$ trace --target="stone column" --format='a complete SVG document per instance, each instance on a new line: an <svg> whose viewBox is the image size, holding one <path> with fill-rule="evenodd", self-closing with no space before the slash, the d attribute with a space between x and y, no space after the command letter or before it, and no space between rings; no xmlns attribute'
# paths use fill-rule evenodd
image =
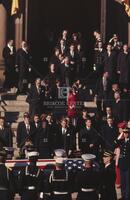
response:
<svg viewBox="0 0 130 200"><path fill-rule="evenodd" d="M15 20L15 43L16 49L20 48L21 47L21 43L23 39L23 14L21 14L19 18L18 16Z"/></svg>
<svg viewBox="0 0 130 200"><path fill-rule="evenodd" d="M101 34L104 44L106 40L106 14L107 0L101 0L101 20L100 31L102 35Z"/></svg>
<svg viewBox="0 0 130 200"><path fill-rule="evenodd" d="M128 22L128 45L130 48L130 22Z"/></svg>
<svg viewBox="0 0 130 200"><path fill-rule="evenodd" d="M0 4L0 86L2 86L4 78L3 74L4 68L4 61L2 56L3 48L5 47L6 43L6 39L7 23L7 12L4 6L2 5L4 4Z"/></svg>

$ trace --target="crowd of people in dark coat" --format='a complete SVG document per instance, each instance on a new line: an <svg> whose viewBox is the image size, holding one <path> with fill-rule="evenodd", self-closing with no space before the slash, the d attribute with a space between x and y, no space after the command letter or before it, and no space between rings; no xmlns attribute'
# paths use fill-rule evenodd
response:
<svg viewBox="0 0 130 200"><path fill-rule="evenodd" d="M104 179L104 186L109 195L110 186L113 191L112 195L105 196L101 195L101 200L116 200L115 187L115 180L118 187L121 187L122 199L127 200L130 198L130 164L130 109L129 105L130 97L130 73L129 69L130 65L130 54L128 45L121 42L116 34L110 39L107 45L103 44L101 35L98 31L94 31L95 44L94 49L94 53L93 72L96 80L94 84L94 88L89 88L87 84L83 81L84 73L87 72L86 67L86 57L83 47L81 34L77 33L73 33L71 37L68 31L64 30L61 35L50 59L49 72L43 79L37 77L33 84L28 89L29 77L31 71L32 65L31 57L27 43L23 41L20 49L16 52L11 39L3 51L3 56L5 60L5 78L4 87L8 89L14 86L18 86L18 94L26 93L27 96L26 101L29 105L29 112L24 113L23 121L18 123L16 139L19 152L21 158L28 158L28 153L35 151L39 152L39 158L44 159L49 159L54 157L55 149L64 149L68 158L74 158L81 157L82 154L94 155L96 160L98 170L100 171L100 166L104 161L104 168L107 178ZM86 176L93 177L94 181L87 189L84 184L90 185L88 182L82 184L82 180L85 181L86 168L77 175L81 191L79 191L78 200L97 200L98 198L95 192L96 176L93 172ZM12 139L13 135L10 128L5 126L4 118L0 117L0 147L12 147ZM97 106L95 113L88 112L90 107L86 108L84 102L90 100L94 100ZM64 193L69 191L60 191L56 189L53 191L58 192L55 197L53 193L53 199L64 199ZM62 172L56 179L66 179L66 175L62 177ZM55 181L55 174L51 177L52 182ZM12 76L16 78L19 74L19 79L11 79ZM88 168L92 168L92 164L88 163ZM65 196L65 200L70 199L70 196ZM24 196L22 200L28 199L26 195ZM111 180L109 184L108 183L109 175ZM106 168L112 165L111 169ZM102 160L103 154L105 158ZM105 151L109 153L104 154Z"/></svg>

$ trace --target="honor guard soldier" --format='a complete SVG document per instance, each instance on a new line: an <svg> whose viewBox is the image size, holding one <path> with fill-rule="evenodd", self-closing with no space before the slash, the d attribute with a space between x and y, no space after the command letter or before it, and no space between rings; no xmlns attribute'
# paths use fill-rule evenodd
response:
<svg viewBox="0 0 130 200"><path fill-rule="evenodd" d="M69 200L73 199L71 197L71 188L72 184L71 182L72 180L68 171L65 169L64 164L65 158L61 157L57 157L56 160L56 168L51 172L49 180L50 184L51 192L51 200ZM60 152L58 149L58 153L60 154ZM62 151L61 154L62 156ZM56 153L57 155L57 152Z"/></svg>
<svg viewBox="0 0 130 200"><path fill-rule="evenodd" d="M39 193L40 189L40 185L41 171L36 165L36 162L38 158L39 154L38 152L34 151L28 153L29 161L29 165L27 165L25 169L22 171L21 171L19 179L19 188L20 190L21 200L38 200Z"/></svg>
<svg viewBox="0 0 130 200"><path fill-rule="evenodd" d="M130 132L129 129L123 129L123 136L122 134L123 138L122 139L116 140L117 145L120 149L120 154L119 161L118 165L119 164L120 173L121 177L121 191L122 199L125 200L129 200L130 198L130 134L129 136Z"/></svg>
<svg viewBox="0 0 130 200"><path fill-rule="evenodd" d="M93 165L93 161L96 157L95 155L91 154L84 154L81 156L84 161L84 170L81 170L77 172L76 179L76 186L78 193L77 200L98 200L98 195L97 190L99 183L98 185L99 179L99 173L95 169Z"/></svg>
<svg viewBox="0 0 130 200"><path fill-rule="evenodd" d="M114 156L113 152L109 151L105 151L103 155L103 162L104 166L102 170L101 171L101 200L117 200L115 185L116 177L115 168L115 164L113 160Z"/></svg>
<svg viewBox="0 0 130 200"><path fill-rule="evenodd" d="M11 200L12 198L12 192L14 192L14 186L13 179L14 181L13 175L10 169L5 166L6 153L7 152L3 150L1 151L0 152L0 199L3 200Z"/></svg>

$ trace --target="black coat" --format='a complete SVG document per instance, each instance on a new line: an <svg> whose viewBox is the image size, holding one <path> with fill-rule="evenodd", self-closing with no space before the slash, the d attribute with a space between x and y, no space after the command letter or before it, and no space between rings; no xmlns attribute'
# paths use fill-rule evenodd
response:
<svg viewBox="0 0 130 200"><path fill-rule="evenodd" d="M102 131L103 142L103 146L104 148L109 150L114 151L115 145L114 141L117 139L118 135L118 133L117 135L118 131L117 127L113 124L113 125L112 127L108 127L110 126L106 123L102 128L102 129L101 133Z"/></svg>
<svg viewBox="0 0 130 200"><path fill-rule="evenodd" d="M49 158L51 158L51 154L53 151L53 133L51 131L50 127L48 126L44 129L41 127L37 132L35 136L35 145L37 149L37 150L39 153L39 157L43 159L44 157L44 159Z"/></svg>
<svg viewBox="0 0 130 200"><path fill-rule="evenodd" d="M31 56L29 52L26 53L21 47L16 53L16 65L18 66L19 70L19 76L22 78L28 78L29 70L30 65L31 67Z"/></svg>
<svg viewBox="0 0 130 200"><path fill-rule="evenodd" d="M130 77L130 52L127 54L126 55L123 51L118 55L117 70L118 71L120 71L119 80L120 83L126 83L126 85L129 81Z"/></svg>
<svg viewBox="0 0 130 200"><path fill-rule="evenodd" d="M88 131L86 127L82 129L79 134L79 148L80 148L82 153L91 153L97 155L98 147L98 138L99 140L97 133L94 128L90 128L90 131L89 129ZM95 145L93 147L89 147L90 143L91 144Z"/></svg>
<svg viewBox="0 0 130 200"><path fill-rule="evenodd" d="M106 89L104 91L103 82L103 78L102 78L98 80L96 85L95 92L96 96L97 94L97 98L101 100L102 99L107 99L108 97L109 92L111 88L111 84L108 78L106 81L107 81Z"/></svg>
<svg viewBox="0 0 130 200"><path fill-rule="evenodd" d="M9 72L14 71L15 67L15 54L16 52L14 46L13 49L13 54L10 54L11 52L10 48L7 46L3 49L3 56L5 64L5 70Z"/></svg>
<svg viewBox="0 0 130 200"><path fill-rule="evenodd" d="M29 112L32 117L34 114L40 114L38 115L42 114L43 108L43 103L45 96L45 89L42 85L40 88L40 90L39 94L36 86L34 83L34 86L33 84L29 90L28 89L28 94L26 100L26 102L28 102L30 107L29 108Z"/></svg>
<svg viewBox="0 0 130 200"><path fill-rule="evenodd" d="M110 81L114 82L115 81L117 77L116 76L116 72L117 58L116 52L112 51L110 56L109 57L107 52L104 53L103 65L104 63L104 72L108 72Z"/></svg>
<svg viewBox="0 0 130 200"><path fill-rule="evenodd" d="M13 143L13 136L12 132L10 128L5 127L3 130L0 130L0 148L5 147L12 147Z"/></svg>
<svg viewBox="0 0 130 200"><path fill-rule="evenodd" d="M21 148L26 144L24 143L28 140L32 140L32 135L33 137L34 130L31 124L30 123L30 128L29 132L26 128L25 122L23 121L21 122L19 122L17 129L17 145L20 149Z"/></svg>

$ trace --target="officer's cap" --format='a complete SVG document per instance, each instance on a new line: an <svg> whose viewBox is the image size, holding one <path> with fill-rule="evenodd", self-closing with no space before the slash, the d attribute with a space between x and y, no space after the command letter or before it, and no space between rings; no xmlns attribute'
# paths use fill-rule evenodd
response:
<svg viewBox="0 0 130 200"><path fill-rule="evenodd" d="M96 156L92 154L84 154L81 156L84 161L88 161L93 160L97 157Z"/></svg>
<svg viewBox="0 0 130 200"><path fill-rule="evenodd" d="M61 158L59 157L65 157L66 155L66 151L63 149L56 149L54 152L56 157L59 158L57 157Z"/></svg>
<svg viewBox="0 0 130 200"><path fill-rule="evenodd" d="M36 151L31 151L33 152L28 152L28 158L34 157L38 157L39 155L40 154Z"/></svg>
<svg viewBox="0 0 130 200"><path fill-rule="evenodd" d="M113 157L114 155L114 153L112 151L108 150L106 150L105 152L104 150L103 157Z"/></svg>

